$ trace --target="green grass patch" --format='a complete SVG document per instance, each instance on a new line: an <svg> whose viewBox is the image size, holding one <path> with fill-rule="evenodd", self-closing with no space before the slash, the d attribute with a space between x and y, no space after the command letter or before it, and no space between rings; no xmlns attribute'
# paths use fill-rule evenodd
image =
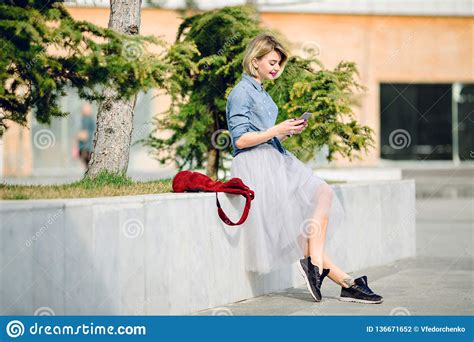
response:
<svg viewBox="0 0 474 342"><path fill-rule="evenodd" d="M125 176L112 174L104 172L100 174L94 179L86 178L72 183L60 185L18 185L0 184L0 198L4 200L46 199L73 198L86 198L133 195L171 193L172 191L172 178L143 182L139 181L135 181Z"/></svg>
<svg viewBox="0 0 474 342"><path fill-rule="evenodd" d="M7 200L47 199L72 198L85 198L152 194L172 193L172 178L163 179L143 182L133 180L129 177L103 172L93 179L85 178L72 183L61 185L18 185L0 184L0 199ZM328 181L329 184L346 183L341 181Z"/></svg>

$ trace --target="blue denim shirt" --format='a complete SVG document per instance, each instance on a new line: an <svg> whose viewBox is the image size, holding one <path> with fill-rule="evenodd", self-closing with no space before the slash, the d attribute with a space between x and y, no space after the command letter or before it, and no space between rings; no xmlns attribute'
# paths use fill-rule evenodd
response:
<svg viewBox="0 0 474 342"><path fill-rule="evenodd" d="M228 96L226 106L226 115L228 127L230 132L233 150L233 157L244 151L250 150L260 145L260 144L241 149L237 148L235 142L246 132L264 131L275 125L276 119L278 115L278 108L274 101L261 84L248 74L244 72L241 80L232 90ZM265 142L276 148L281 154L286 154L286 150L282 145L278 138L276 137Z"/></svg>

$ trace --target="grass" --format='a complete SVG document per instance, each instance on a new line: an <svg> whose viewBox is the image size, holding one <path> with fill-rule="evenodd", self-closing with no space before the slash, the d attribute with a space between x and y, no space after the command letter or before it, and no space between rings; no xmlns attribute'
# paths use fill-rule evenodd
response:
<svg viewBox="0 0 474 342"><path fill-rule="evenodd" d="M172 178L143 182L133 180L129 177L103 172L93 179L85 178L79 181L62 185L18 185L0 184L0 199L7 200L49 199L68 198L86 198L134 195L172 193ZM336 184L345 182L332 181L328 181L329 184Z"/></svg>
<svg viewBox="0 0 474 342"><path fill-rule="evenodd" d="M167 193L172 192L172 179L170 178L160 180L143 182L135 181L125 176L117 175L104 172L100 174L94 179L85 178L79 181L62 185L18 185L0 184L0 198L4 200L46 199L71 198L85 198L149 194Z"/></svg>

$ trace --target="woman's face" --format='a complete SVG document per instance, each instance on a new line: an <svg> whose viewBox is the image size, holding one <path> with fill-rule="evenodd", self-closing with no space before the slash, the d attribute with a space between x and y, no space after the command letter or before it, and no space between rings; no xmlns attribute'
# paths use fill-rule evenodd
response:
<svg viewBox="0 0 474 342"><path fill-rule="evenodd" d="M254 58L253 64L257 69L259 80L260 81L268 80L272 80L276 78L280 69L280 63L279 65L281 59L280 55L277 51L273 50L259 59Z"/></svg>

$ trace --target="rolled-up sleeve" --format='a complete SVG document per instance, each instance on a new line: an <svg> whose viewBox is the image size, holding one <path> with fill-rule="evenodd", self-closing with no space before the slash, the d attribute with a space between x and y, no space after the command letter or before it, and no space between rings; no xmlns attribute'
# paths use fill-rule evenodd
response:
<svg viewBox="0 0 474 342"><path fill-rule="evenodd" d="M227 100L226 109L227 122L231 137L234 143L245 133L250 131L250 103L251 99L244 89L239 89L238 91L230 93Z"/></svg>

